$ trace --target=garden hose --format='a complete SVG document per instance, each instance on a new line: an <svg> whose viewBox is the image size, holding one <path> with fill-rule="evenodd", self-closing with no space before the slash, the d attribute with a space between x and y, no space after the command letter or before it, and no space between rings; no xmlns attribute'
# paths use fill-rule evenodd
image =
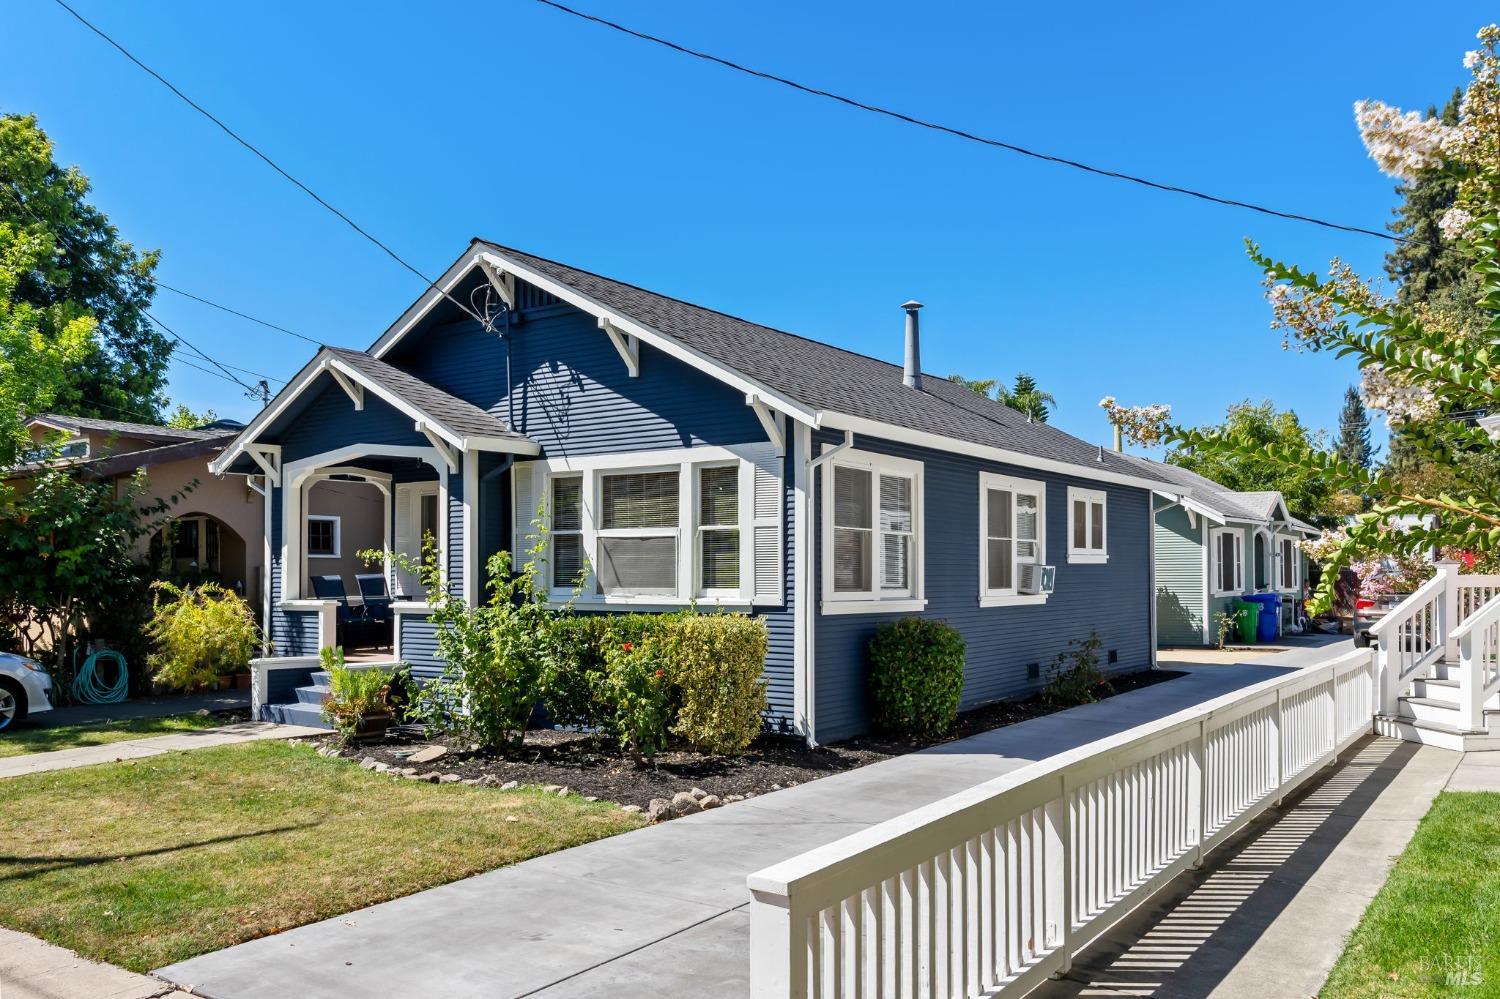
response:
<svg viewBox="0 0 1500 999"><path fill-rule="evenodd" d="M81 667L77 667L77 655L75 651L75 678L72 685L72 695L78 703L100 704L117 703L125 700L128 689L128 672L125 658L118 652L108 649L100 649L88 654ZM118 671L114 683L106 685L102 682L97 666L102 661L113 661Z"/></svg>

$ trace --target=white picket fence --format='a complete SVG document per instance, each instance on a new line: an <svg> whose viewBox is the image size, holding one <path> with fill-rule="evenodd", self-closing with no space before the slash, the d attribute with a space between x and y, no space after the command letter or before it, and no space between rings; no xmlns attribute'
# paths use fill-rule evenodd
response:
<svg viewBox="0 0 1500 999"><path fill-rule="evenodd" d="M1372 728L1378 693L1373 654L1361 649L1023 768L750 876L753 997L963 997L1025 994L1046 977L1065 972L1077 952L1266 808L1277 802Z"/></svg>

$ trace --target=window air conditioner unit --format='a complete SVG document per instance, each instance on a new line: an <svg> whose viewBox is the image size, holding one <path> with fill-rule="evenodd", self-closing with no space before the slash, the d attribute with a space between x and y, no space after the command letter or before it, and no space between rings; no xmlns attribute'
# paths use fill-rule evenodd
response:
<svg viewBox="0 0 1500 999"><path fill-rule="evenodd" d="M1023 564L1019 566L1018 590L1024 594L1051 594L1055 589L1056 566L1035 564Z"/></svg>

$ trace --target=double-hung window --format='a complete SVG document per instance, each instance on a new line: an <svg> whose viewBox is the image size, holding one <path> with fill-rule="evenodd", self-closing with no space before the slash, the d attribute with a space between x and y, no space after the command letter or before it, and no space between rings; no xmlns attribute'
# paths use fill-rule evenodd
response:
<svg viewBox="0 0 1500 999"><path fill-rule="evenodd" d="M1213 596L1237 595L1243 591L1243 550L1244 532L1233 528L1217 528L1210 531L1211 579Z"/></svg>
<svg viewBox="0 0 1500 999"><path fill-rule="evenodd" d="M922 598L922 463L864 452L842 451L824 471L823 502L824 540L823 613L852 613L870 611L919 609L926 603Z"/></svg>
<svg viewBox="0 0 1500 999"><path fill-rule="evenodd" d="M1279 541L1280 556L1279 573L1280 590L1289 592L1297 590L1299 585L1299 551L1294 539L1289 537L1281 537Z"/></svg>
<svg viewBox="0 0 1500 999"><path fill-rule="evenodd" d="M1068 562L1075 564L1094 564L1107 562L1107 495L1105 491L1068 487L1069 523Z"/></svg>
<svg viewBox="0 0 1500 999"><path fill-rule="evenodd" d="M1043 563L1045 556L1045 485L1040 482L986 473L980 473L980 603L984 606L995 606L1007 603L1045 601L1046 595L1020 595L1020 574L1022 565Z"/></svg>
<svg viewBox="0 0 1500 999"><path fill-rule="evenodd" d="M699 467L698 472L698 568L699 592L703 595L739 595L741 567L739 492L740 469L738 464Z"/></svg>
<svg viewBox="0 0 1500 999"><path fill-rule="evenodd" d="M550 568L552 589L565 590L578 585L585 563L582 525L582 476L571 475L555 477L550 481L550 506L551 516L550 537L551 551Z"/></svg>
<svg viewBox="0 0 1500 999"><path fill-rule="evenodd" d="M679 469L600 474L597 581L599 592L607 596L676 596L678 592L679 518Z"/></svg>

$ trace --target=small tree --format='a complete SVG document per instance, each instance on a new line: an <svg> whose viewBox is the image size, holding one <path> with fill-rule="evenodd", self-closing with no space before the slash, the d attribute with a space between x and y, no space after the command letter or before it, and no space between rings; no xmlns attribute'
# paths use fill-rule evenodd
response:
<svg viewBox="0 0 1500 999"><path fill-rule="evenodd" d="M184 690L213 682L217 677L244 669L261 642L261 634L253 612L247 602L232 591L216 584L207 583L191 588L182 588L164 580L152 584L158 598L147 631L155 649L148 662L157 679L169 686Z"/></svg>
<svg viewBox="0 0 1500 999"><path fill-rule="evenodd" d="M1341 459L1353 465L1365 468L1371 467L1373 456L1369 417L1357 388L1351 386L1345 389L1344 401L1339 420L1339 432L1334 447L1335 454Z"/></svg>
<svg viewBox="0 0 1500 999"><path fill-rule="evenodd" d="M1021 372L1016 376L1012 387L1008 388L998 379L970 379L958 374L950 376L950 380L967 388L979 395L1007 406L1038 422L1047 422L1052 409L1057 406L1056 398L1050 393L1041 390L1033 376Z"/></svg>

